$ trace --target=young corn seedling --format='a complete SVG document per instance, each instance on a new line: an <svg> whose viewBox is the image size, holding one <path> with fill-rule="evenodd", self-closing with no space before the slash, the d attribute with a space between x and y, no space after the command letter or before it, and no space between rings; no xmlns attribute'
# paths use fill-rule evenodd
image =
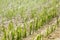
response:
<svg viewBox="0 0 60 40"><path fill-rule="evenodd" d="M51 31L50 32L50 28L51 27L47 28L46 32L46 36L48 36L49 35Z"/></svg>
<svg viewBox="0 0 60 40"><path fill-rule="evenodd" d="M53 30L54 32L54 27L53 26L50 28L52 34Z"/></svg>
<svg viewBox="0 0 60 40"><path fill-rule="evenodd" d="M38 22L37 25L39 29L41 26L38 18Z"/></svg>
<svg viewBox="0 0 60 40"><path fill-rule="evenodd" d="M11 21L8 26L8 30L10 31L14 28L13 23L12 21Z"/></svg>
<svg viewBox="0 0 60 40"><path fill-rule="evenodd" d="M24 26L24 31L23 38L27 37L27 31L25 27Z"/></svg>
<svg viewBox="0 0 60 40"><path fill-rule="evenodd" d="M46 22L46 17L48 13L47 12L47 7L44 7L43 12L43 20L45 24Z"/></svg>
<svg viewBox="0 0 60 40"><path fill-rule="evenodd" d="M32 26L32 21L30 24L30 30L29 35L33 34L32 33L32 29L33 31Z"/></svg>
<svg viewBox="0 0 60 40"><path fill-rule="evenodd" d="M6 32L7 36L7 40L11 40L10 37L11 39L10 35L10 31L7 30L7 34Z"/></svg>
<svg viewBox="0 0 60 40"><path fill-rule="evenodd" d="M35 19L34 24L35 22L34 26L35 24L35 31L36 31L40 28L39 19L37 19L39 18Z"/></svg>
<svg viewBox="0 0 60 40"><path fill-rule="evenodd" d="M34 18L34 15L36 14L32 13L31 16L31 18Z"/></svg>
<svg viewBox="0 0 60 40"><path fill-rule="evenodd" d="M36 30L35 31L36 27L35 29L36 25L36 20L35 22L36 19L34 17L34 21L32 23L32 32L33 34Z"/></svg>
<svg viewBox="0 0 60 40"><path fill-rule="evenodd" d="M25 11L26 11L25 7L22 7L18 10L20 10L20 14L21 18L23 18L24 19L26 14Z"/></svg>
<svg viewBox="0 0 60 40"><path fill-rule="evenodd" d="M54 31L57 27L57 25L53 25L53 29Z"/></svg>
<svg viewBox="0 0 60 40"><path fill-rule="evenodd" d="M41 12L39 15L39 25L40 27L43 26L43 20L42 17L43 19L42 15L43 16Z"/></svg>
<svg viewBox="0 0 60 40"><path fill-rule="evenodd" d="M39 29L41 25L40 24L40 20L42 22L42 18L41 20L39 15L37 15L36 24L37 27L38 25L38 29ZM43 23L41 23L41 24L42 24Z"/></svg>
<svg viewBox="0 0 60 40"><path fill-rule="evenodd" d="M43 22L41 18L39 21L39 23L40 29L42 25L43 27Z"/></svg>
<svg viewBox="0 0 60 40"><path fill-rule="evenodd" d="M36 13L37 9L33 9L32 11L31 9L31 18L35 18L37 11Z"/></svg>
<svg viewBox="0 0 60 40"><path fill-rule="evenodd" d="M57 11L56 12L57 8L55 7L51 9L50 14L51 12L51 16L53 19L56 15Z"/></svg>
<svg viewBox="0 0 60 40"><path fill-rule="evenodd" d="M36 40L42 40L42 35L40 35L42 34L38 35Z"/></svg>
<svg viewBox="0 0 60 40"><path fill-rule="evenodd" d="M15 31L14 29L11 33L12 40L15 40Z"/></svg>
<svg viewBox="0 0 60 40"><path fill-rule="evenodd" d="M43 26L44 22L45 24L47 20L46 19L47 13L44 13L40 15L40 26Z"/></svg>
<svg viewBox="0 0 60 40"><path fill-rule="evenodd" d="M27 37L27 35L26 24L24 24L24 29L23 34L23 38Z"/></svg>
<svg viewBox="0 0 60 40"><path fill-rule="evenodd" d="M54 27L53 26L48 28L47 28L46 32L46 36L47 36L54 31Z"/></svg>
<svg viewBox="0 0 60 40"><path fill-rule="evenodd" d="M3 35L2 40L7 40L6 28L3 26L2 25L3 29L2 32L3 30Z"/></svg>
<svg viewBox="0 0 60 40"><path fill-rule="evenodd" d="M48 21L57 16L55 16L56 14L56 10L53 6L52 8L50 8L48 13L50 13L46 16L48 17Z"/></svg>
<svg viewBox="0 0 60 40"><path fill-rule="evenodd" d="M59 20L58 22L59 16L57 14L57 25L59 28Z"/></svg>
<svg viewBox="0 0 60 40"><path fill-rule="evenodd" d="M52 27L47 28L46 32L46 36L47 36L51 33L56 29L56 25L52 25Z"/></svg>
<svg viewBox="0 0 60 40"><path fill-rule="evenodd" d="M22 40L22 29L23 28L19 27L17 29L17 40Z"/></svg>
<svg viewBox="0 0 60 40"><path fill-rule="evenodd" d="M38 22L36 18L34 21L34 26L35 32L38 28Z"/></svg>
<svg viewBox="0 0 60 40"><path fill-rule="evenodd" d="M37 40L41 40L39 35L37 38Z"/></svg>
<svg viewBox="0 0 60 40"><path fill-rule="evenodd" d="M2 25L3 29L3 34L4 34L3 36L3 40L10 40L9 34L10 30L9 32L8 29L3 26Z"/></svg>

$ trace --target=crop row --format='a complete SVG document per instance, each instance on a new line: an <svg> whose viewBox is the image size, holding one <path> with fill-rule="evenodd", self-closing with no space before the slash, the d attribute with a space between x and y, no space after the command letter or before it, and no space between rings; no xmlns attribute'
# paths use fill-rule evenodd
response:
<svg viewBox="0 0 60 40"><path fill-rule="evenodd" d="M43 34L41 33L36 36L33 40L42 40L47 37L47 36L53 32L58 28L60 23L60 19L57 19L57 20L56 24L52 25L47 28Z"/></svg>

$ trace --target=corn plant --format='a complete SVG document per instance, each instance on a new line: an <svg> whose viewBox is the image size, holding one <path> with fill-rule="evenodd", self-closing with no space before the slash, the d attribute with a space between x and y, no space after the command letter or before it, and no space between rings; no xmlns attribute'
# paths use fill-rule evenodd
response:
<svg viewBox="0 0 60 40"><path fill-rule="evenodd" d="M14 29L11 33L12 40L15 40L15 31Z"/></svg>
<svg viewBox="0 0 60 40"><path fill-rule="evenodd" d="M8 26L8 30L10 31L14 28L13 23L12 21L11 21Z"/></svg>
<svg viewBox="0 0 60 40"><path fill-rule="evenodd" d="M19 11L21 18L23 18L24 20L25 16L25 11L26 11L25 7L22 7L19 9L20 13Z"/></svg>
<svg viewBox="0 0 60 40"><path fill-rule="evenodd" d="M54 30L54 26L53 26L50 28L51 32L51 34Z"/></svg>
<svg viewBox="0 0 60 40"><path fill-rule="evenodd" d="M42 40L43 36L40 34L38 35L36 40Z"/></svg>
<svg viewBox="0 0 60 40"><path fill-rule="evenodd" d="M41 26L41 25L39 21L41 20L39 19L37 19L37 23L36 24L38 27L39 29Z"/></svg>
<svg viewBox="0 0 60 40"><path fill-rule="evenodd" d="M46 31L46 35L47 37L50 33L50 31L48 27Z"/></svg>
<svg viewBox="0 0 60 40"><path fill-rule="evenodd" d="M48 36L53 30L53 28L49 28L51 27L47 28L46 32L46 36Z"/></svg>
<svg viewBox="0 0 60 40"><path fill-rule="evenodd" d="M24 24L23 36L23 38L27 37L27 35L26 24Z"/></svg>
<svg viewBox="0 0 60 40"><path fill-rule="evenodd" d="M47 7L44 7L43 11L42 12L43 18L42 19L43 23L46 23L46 17L48 13L47 12Z"/></svg>
<svg viewBox="0 0 60 40"><path fill-rule="evenodd" d="M56 23L55 25L52 25L51 29L50 27L51 33L57 28Z"/></svg>
<svg viewBox="0 0 60 40"><path fill-rule="evenodd" d="M53 27L48 27L46 31L46 36L47 36L51 33L56 29L56 24L54 25L51 26Z"/></svg>
<svg viewBox="0 0 60 40"><path fill-rule="evenodd" d="M59 21L58 20L59 16L57 14L57 26L59 26Z"/></svg>
<svg viewBox="0 0 60 40"><path fill-rule="evenodd" d="M53 25L53 32L57 27L57 25Z"/></svg>
<svg viewBox="0 0 60 40"><path fill-rule="evenodd" d="M40 27L43 26L42 19L42 17L41 19L40 17L39 24Z"/></svg>
<svg viewBox="0 0 60 40"><path fill-rule="evenodd" d="M35 18L36 16L37 11L36 13L37 9L33 9L32 11L31 9L31 18Z"/></svg>
<svg viewBox="0 0 60 40"><path fill-rule="evenodd" d="M3 29L2 32L3 30L3 34L4 36L2 38L2 40L7 40L6 28L3 26L2 25Z"/></svg>
<svg viewBox="0 0 60 40"><path fill-rule="evenodd" d="M18 27L16 31L17 31L17 40L22 40L22 28L20 27Z"/></svg>
<svg viewBox="0 0 60 40"><path fill-rule="evenodd" d="M31 28L33 28L32 23L31 21L30 26L29 36L30 35L31 35L33 29Z"/></svg>
<svg viewBox="0 0 60 40"><path fill-rule="evenodd" d="M35 31L38 30L39 26L38 25L38 18L34 20L35 30Z"/></svg>

